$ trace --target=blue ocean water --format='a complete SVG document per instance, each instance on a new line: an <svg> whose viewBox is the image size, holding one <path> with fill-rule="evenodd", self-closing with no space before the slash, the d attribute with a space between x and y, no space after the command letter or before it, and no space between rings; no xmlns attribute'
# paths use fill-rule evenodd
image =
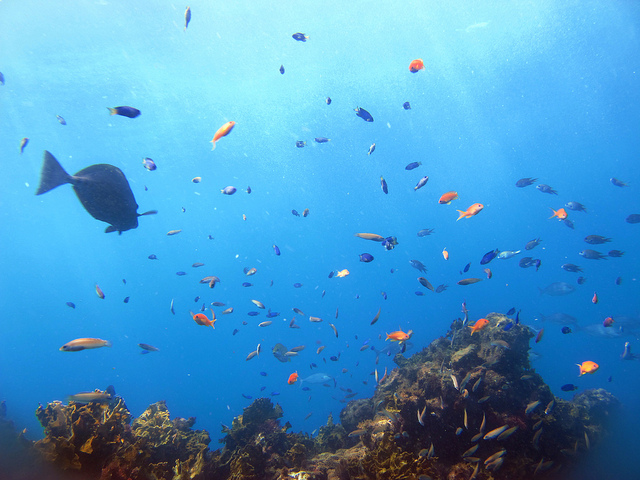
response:
<svg viewBox="0 0 640 480"><path fill-rule="evenodd" d="M312 432L341 411L346 388L364 398L374 394L374 370L393 369L392 358L359 348L366 342L382 350L386 332L413 329L411 354L445 333L466 302L472 320L517 307L523 323L545 331L533 365L560 398L573 397L559 388L566 383L610 390L624 405L623 421L615 423L612 436L594 450L589 472L632 472L629 458L639 425L640 362L620 360L625 340L639 351L638 227L624 220L640 210L638 155L640 10L634 2L455 2L269 2L191 3L192 21L184 31L184 5L167 2L5 1L0 3L0 69L6 81L0 88L0 151L3 158L1 288L0 393L15 423L36 440L43 433L33 413L38 404L112 384L136 416L152 402L165 399L173 416L197 416L196 427L210 430L215 445L221 423L228 424L252 401L241 396L274 396L294 430ZM105 225L88 215L68 185L36 197L43 151L48 149L71 174L97 162L115 165L126 174L141 212L157 209L159 215L141 217L136 230L104 234ZM218 315L215 331L195 324L189 313L216 300L234 308L232 315ZM517 250L538 236L543 241L535 250L489 263L494 278L487 280L478 260L491 249ZM79 336L109 339L114 347L63 354L58 347ZM337 387L286 383L294 370L303 378L319 372L335 377ZM586 204L589 213L568 211L574 230L548 216L570 200ZM423 261L432 285L450 285L442 294L428 291L417 282L411 259ZM577 317L579 328L564 336L559 325L541 319L559 311ZM626 251L621 258L588 261L577 254L586 248ZM576 286L574 294L556 297L541 295L538 289L560 280ZM270 354L275 343L307 347L285 364ZM354 236L358 231L398 237L393 251ZM266 313L251 317L253 298L280 314L269 327L259 327ZM137 119L109 115L106 108L129 104L143 111ZM220 126L233 119L237 126L211 150L209 141ZM606 337L587 333L609 315L618 321ZM456 222L457 212L479 201L485 207L477 216ZM577 364L590 359L601 366L596 374L577 378ZM317 324L297 315L298 330L289 328L294 307L325 320ZM580 264L588 281L578 286L576 274L560 270L562 263ZM485 279L474 286L456 285L467 262L473 262L467 276ZM613 238L613 242L593 247L582 240L591 233ZM517 266L524 254L541 259L540 270ZM426 69L412 75L407 67L413 58L423 58ZM449 205L438 205L439 196L454 189L460 196ZM376 121L367 124L354 114L357 106L369 110ZM222 279L212 290L198 281L208 274ZM539 179L532 187L515 188L515 182L525 176ZM137 343L156 345L161 351L141 356ZM159 168L151 173L142 166L142 158L151 157ZM558 196L536 191L537 183L551 184ZM347 268L350 276L328 279L328 272ZM263 353L248 362L244 359L260 343ZM230 197L219 192L229 184L240 190ZM291 38L296 31L310 36L304 44ZM417 192L413 187L426 174L430 182ZM611 185L611 176L629 183L628 188ZM372 263L359 262L359 253L373 254ZM389 194L381 192L380 175L388 182ZM104 301L94 293L96 283L105 291ZM434 228L433 235L417 237L423 228ZM423 163L414 171L403 168L413 161ZM247 278L244 267L255 267L258 273ZM19 148L22 137L30 138L22 155ZM314 137L329 137L331 142L316 144ZM291 215L307 208L307 218ZM380 321L369 325L380 307Z"/></svg>

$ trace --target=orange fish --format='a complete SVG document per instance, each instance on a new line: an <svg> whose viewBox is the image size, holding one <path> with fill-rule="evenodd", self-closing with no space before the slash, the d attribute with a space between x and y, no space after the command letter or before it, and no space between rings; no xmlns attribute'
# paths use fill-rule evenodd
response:
<svg viewBox="0 0 640 480"><path fill-rule="evenodd" d="M439 204L450 204L452 200L457 199L459 198L457 192L453 191L449 191L451 192L447 192L441 196L439 200Z"/></svg>
<svg viewBox="0 0 640 480"><path fill-rule="evenodd" d="M395 331L391 333L386 334L386 338L385 340L397 341L398 342L403 342L409 339L413 333L411 329L406 333L400 330L399 331Z"/></svg>
<svg viewBox="0 0 640 480"><path fill-rule="evenodd" d="M229 134L235 125L235 121L230 121L226 123L216 131L212 140L211 139L212 146L212 150L214 150L216 146L216 142L221 138Z"/></svg>
<svg viewBox="0 0 640 480"><path fill-rule="evenodd" d="M551 208L551 210L555 213L549 218L553 218L556 217L561 221L566 219L568 215L565 209L563 208L561 208L558 210L557 211Z"/></svg>
<svg viewBox="0 0 640 480"><path fill-rule="evenodd" d="M409 70L411 73L415 73L419 71L425 69L424 64L422 59L416 59L411 62L409 66Z"/></svg>
<svg viewBox="0 0 640 480"><path fill-rule="evenodd" d="M194 312L190 312L194 321L199 325L204 326L210 326L215 329L215 325L216 319L215 314L211 308L212 318L210 321L208 318L205 314L201 313L195 314L192 313Z"/></svg>
<svg viewBox="0 0 640 480"><path fill-rule="evenodd" d="M605 327L609 327L613 325L614 321L612 317L607 317L603 322L603 326Z"/></svg>
<svg viewBox="0 0 640 480"><path fill-rule="evenodd" d="M474 203L476 204L471 205L466 211L456 210L460 214L457 220L457 221L463 218L469 218L472 216L474 216L480 212L484 207L485 206L479 203Z"/></svg>
<svg viewBox="0 0 640 480"><path fill-rule="evenodd" d="M597 304L598 302L598 297L596 292L594 292L591 302L594 304Z"/></svg>
<svg viewBox="0 0 640 480"><path fill-rule="evenodd" d="M484 318L480 318L482 319L477 320L473 326L468 327L472 329L471 334L472 335L477 331L481 330L489 324L488 320Z"/></svg>
<svg viewBox="0 0 640 480"><path fill-rule="evenodd" d="M290 375L288 379L288 384L291 385L295 383L297 381L298 377L297 371L291 374Z"/></svg>
<svg viewBox="0 0 640 480"><path fill-rule="evenodd" d="M484 271L486 274L487 275L487 279L491 279L492 277L492 272L490 268L485 268Z"/></svg>
<svg viewBox="0 0 640 480"><path fill-rule="evenodd" d="M80 351L86 349L93 349L103 347L111 347L112 345L110 341L97 338L78 338L67 343L58 349L61 351L70 352Z"/></svg>
<svg viewBox="0 0 640 480"><path fill-rule="evenodd" d="M105 299L105 295L99 286L99 285L96 284L95 287L96 294L97 294L99 298L104 299Z"/></svg>
<svg viewBox="0 0 640 480"><path fill-rule="evenodd" d="M579 376L581 376L588 373L591 374L595 373L599 368L599 365L592 361L586 361L581 364L577 364L580 370L580 372Z"/></svg>
<svg viewBox="0 0 640 480"><path fill-rule="evenodd" d="M445 260L448 260L449 258L449 253L446 249L446 247L445 247L442 252L442 254Z"/></svg>
<svg viewBox="0 0 640 480"><path fill-rule="evenodd" d="M344 270L339 271L334 275L337 277L345 277L349 275L351 273L346 269L342 269Z"/></svg>

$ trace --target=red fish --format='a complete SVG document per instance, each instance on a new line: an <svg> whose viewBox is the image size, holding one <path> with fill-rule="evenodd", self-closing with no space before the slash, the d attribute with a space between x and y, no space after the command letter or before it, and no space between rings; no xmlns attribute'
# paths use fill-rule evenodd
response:
<svg viewBox="0 0 640 480"><path fill-rule="evenodd" d="M221 138L229 134L235 125L235 121L230 121L226 123L216 131L212 140L211 139L212 146L212 150L214 150L216 146L216 142Z"/></svg>
<svg viewBox="0 0 640 480"><path fill-rule="evenodd" d="M581 364L577 364L578 367L579 365L580 372L579 376L581 376L588 373L591 374L595 373L599 368L599 365L592 361L586 361Z"/></svg>
<svg viewBox="0 0 640 480"><path fill-rule="evenodd" d="M208 318L205 314L200 313L196 314L193 314L193 312L190 312L193 319L198 325L205 326L210 326L215 329L215 325L214 325L216 321L215 313L210 309L212 314L212 318L210 321Z"/></svg>
<svg viewBox="0 0 640 480"><path fill-rule="evenodd" d="M554 213L550 218L552 218L557 217L560 221L564 220L569 216L564 208L561 208L557 211L551 208L551 209Z"/></svg>
<svg viewBox="0 0 640 480"><path fill-rule="evenodd" d="M453 191L449 191L451 192L447 192L441 196L439 200L439 204L450 204L452 200L457 199L459 198L457 192Z"/></svg>
<svg viewBox="0 0 640 480"><path fill-rule="evenodd" d="M415 73L419 71L425 69L424 64L422 59L416 59L411 62L409 66L409 70L411 73Z"/></svg>
<svg viewBox="0 0 640 480"><path fill-rule="evenodd" d="M612 317L607 317L603 322L603 326L605 327L609 327L613 325L614 321Z"/></svg>
<svg viewBox="0 0 640 480"><path fill-rule="evenodd" d="M445 260L448 260L449 258L449 253L446 249L446 247L445 247L442 252L442 254Z"/></svg>
<svg viewBox="0 0 640 480"><path fill-rule="evenodd" d="M479 203L474 203L476 204L471 205L466 211L456 210L460 214L457 220L457 221L463 218L469 218L478 214L484 207L484 205Z"/></svg>
<svg viewBox="0 0 640 480"><path fill-rule="evenodd" d="M489 324L489 320L485 319L486 318L482 318L478 320L477 320L473 326L468 327L472 329L471 333L471 337L476 331L478 331L484 328Z"/></svg>
<svg viewBox="0 0 640 480"><path fill-rule="evenodd" d="M291 374L290 375L288 379L288 384L290 385L294 384L297 380L298 379L298 375L297 371Z"/></svg>
<svg viewBox="0 0 640 480"><path fill-rule="evenodd" d="M406 333L400 330L399 331L395 331L389 334L386 334L386 338L385 340L397 341L398 342L403 342L409 339L413 333L411 329Z"/></svg>
<svg viewBox="0 0 640 480"><path fill-rule="evenodd" d="M598 302L598 296L596 292L594 292L591 302L594 304L597 304Z"/></svg>

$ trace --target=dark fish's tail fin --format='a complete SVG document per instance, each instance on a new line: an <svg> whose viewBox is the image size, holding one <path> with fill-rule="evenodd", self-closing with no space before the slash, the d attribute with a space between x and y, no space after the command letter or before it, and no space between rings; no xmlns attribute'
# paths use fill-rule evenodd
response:
<svg viewBox="0 0 640 480"><path fill-rule="evenodd" d="M36 195L40 195L49 191L61 185L68 183L72 183L72 178L63 168L53 155L49 152L45 150L44 155L40 183Z"/></svg>

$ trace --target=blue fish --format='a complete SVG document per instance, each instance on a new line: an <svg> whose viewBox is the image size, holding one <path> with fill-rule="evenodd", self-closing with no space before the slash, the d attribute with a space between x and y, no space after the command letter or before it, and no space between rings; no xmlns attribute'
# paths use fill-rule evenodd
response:
<svg viewBox="0 0 640 480"><path fill-rule="evenodd" d="M295 288L300 288L304 285L301 283L294 283L293 286Z"/></svg>
<svg viewBox="0 0 640 480"><path fill-rule="evenodd" d="M309 389L311 388L306 386L301 388L303 389L301 390L307 391L311 390Z"/></svg>
<svg viewBox="0 0 640 480"><path fill-rule="evenodd" d="M513 315L516 311L515 307L513 307L505 314L508 316L509 316Z"/></svg>
<svg viewBox="0 0 640 480"><path fill-rule="evenodd" d="M328 276L328 278L332 278L334 276L335 272L336 271L331 271Z"/></svg>
<svg viewBox="0 0 640 480"><path fill-rule="evenodd" d="M367 122L373 122L374 120L372 116L369 112L362 108L358 107L357 107L353 110L355 111L357 116L361 118Z"/></svg>
<svg viewBox="0 0 640 480"><path fill-rule="evenodd" d="M416 186L414 187L414 191L415 191L421 188L425 185L426 185L429 179L429 177L428 176L424 176L424 177L420 179Z"/></svg>
<svg viewBox="0 0 640 480"><path fill-rule="evenodd" d="M273 312L269 311L266 316L268 318L272 318L276 317L280 315L280 312Z"/></svg>
<svg viewBox="0 0 640 480"><path fill-rule="evenodd" d="M570 327L566 326L563 326L561 330L563 334L567 334L572 333L572 331Z"/></svg>
<svg viewBox="0 0 640 480"><path fill-rule="evenodd" d="M261 371L260 374L261 376L265 376L265 377L267 376L267 372Z"/></svg>
<svg viewBox="0 0 640 480"><path fill-rule="evenodd" d="M247 315L252 316L258 316L260 313L256 311L251 311L247 313L249 314Z"/></svg>
<svg viewBox="0 0 640 480"><path fill-rule="evenodd" d="M272 391L274 392L271 392L271 396L276 396L280 395L280 393L276 391Z"/></svg>
<svg viewBox="0 0 640 480"><path fill-rule="evenodd" d="M273 247L274 251L277 256L280 256L281 253L279 248L278 246L274 244Z"/></svg>
<svg viewBox="0 0 640 480"><path fill-rule="evenodd" d="M386 194L388 194L388 187L387 183L383 177L381 175L380 179L382 191Z"/></svg>
<svg viewBox="0 0 640 480"><path fill-rule="evenodd" d="M383 295L384 300L387 300L387 293L383 291L381 293L382 297Z"/></svg>
<svg viewBox="0 0 640 480"><path fill-rule="evenodd" d="M521 310L518 310L518 311L515 318L515 324L519 324L520 322L519 317Z"/></svg>
<svg viewBox="0 0 640 480"><path fill-rule="evenodd" d="M252 399L252 396L248 395L247 395L243 393L242 396L246 399Z"/></svg>
<svg viewBox="0 0 640 480"><path fill-rule="evenodd" d="M74 309L76 308L75 304L72 302L66 302L66 305L71 308Z"/></svg>
<svg viewBox="0 0 640 480"><path fill-rule="evenodd" d="M421 162L412 162L405 166L405 170L412 170L418 167L423 163Z"/></svg>
<svg viewBox="0 0 640 480"><path fill-rule="evenodd" d="M142 163L144 167L145 168L150 171L153 171L157 169L157 167L154 161L150 158L147 157L143 159Z"/></svg>
<svg viewBox="0 0 640 480"><path fill-rule="evenodd" d="M504 331L508 331L512 328L514 324L512 322L508 322L510 323L507 323L503 329Z"/></svg>
<svg viewBox="0 0 640 480"><path fill-rule="evenodd" d="M374 260L374 258L371 254L367 253L364 253L359 255L359 258L361 262L368 263Z"/></svg>
<svg viewBox="0 0 640 480"><path fill-rule="evenodd" d="M177 274L175 275L182 276L186 275L186 272L183 271L179 271L175 273Z"/></svg>
<svg viewBox="0 0 640 480"><path fill-rule="evenodd" d="M130 297L128 296L124 298L124 302L125 304L129 303L129 301Z"/></svg>
<svg viewBox="0 0 640 480"><path fill-rule="evenodd" d="M253 286L253 284L248 282L243 282L242 285L244 287L249 287Z"/></svg>
<svg viewBox="0 0 640 480"><path fill-rule="evenodd" d="M489 263L498 255L499 251L500 250L496 249L489 252L484 255L480 262L481 265L485 265Z"/></svg>
<svg viewBox="0 0 640 480"><path fill-rule="evenodd" d="M586 281L586 278L582 276L581 276L577 278L577 282L579 285L583 285ZM619 283L615 283L618 284L619 286ZM619 276L618 278L620 278Z"/></svg>
<svg viewBox="0 0 640 480"><path fill-rule="evenodd" d="M300 217L300 214L294 209L290 212L295 216Z"/></svg>
<svg viewBox="0 0 640 480"><path fill-rule="evenodd" d="M266 386L262 386L260 389L260 391L264 391L266 388Z"/></svg>
<svg viewBox="0 0 640 480"><path fill-rule="evenodd" d="M406 110L412 109L411 108L410 102L405 102L403 104L403 108Z"/></svg>
<svg viewBox="0 0 640 480"><path fill-rule="evenodd" d="M423 296L425 295L424 292L420 291L415 291L415 293L414 291L415 295L419 296Z"/></svg>
<svg viewBox="0 0 640 480"><path fill-rule="evenodd" d="M463 272L466 272L464 273L468 272L468 271L470 267L471 263L469 263L464 267Z"/></svg>

